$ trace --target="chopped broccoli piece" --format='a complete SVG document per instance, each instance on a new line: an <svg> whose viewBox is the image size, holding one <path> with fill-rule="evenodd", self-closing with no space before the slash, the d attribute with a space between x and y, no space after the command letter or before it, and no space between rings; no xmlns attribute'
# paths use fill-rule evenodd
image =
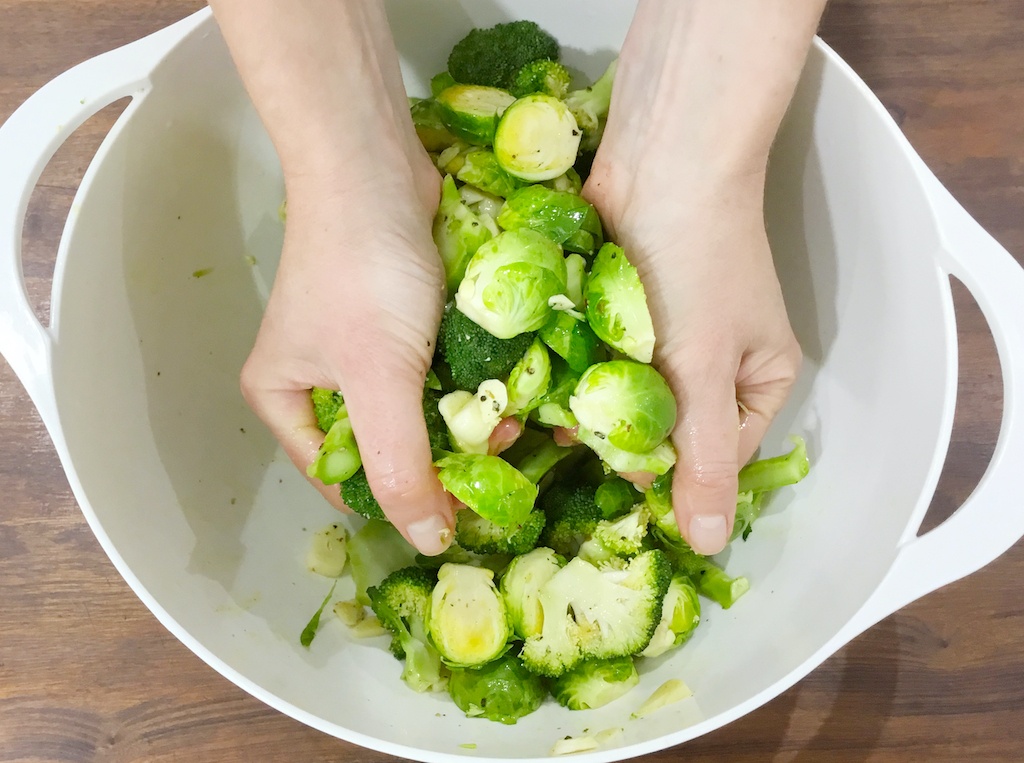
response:
<svg viewBox="0 0 1024 763"><path fill-rule="evenodd" d="M561 676L587 659L607 659L635 654L647 647L661 619L663 601L672 576L671 564L663 551L651 550L634 557L624 570L601 570L580 558L573 558L540 589L539 598L543 616L540 634L526 639L522 653L524 664L533 672L551 677Z"/></svg>
<svg viewBox="0 0 1024 763"><path fill-rule="evenodd" d="M740 470L738 475L739 483L738 491L742 493L749 492L759 493L773 490L799 482L809 473L809 464L805 441L794 434L791 438L795 446L789 453L771 458L763 459L749 463Z"/></svg>
<svg viewBox="0 0 1024 763"><path fill-rule="evenodd" d="M603 75L589 87L573 91L566 96L565 102L583 133L580 149L581 152L592 152L596 149L601 140L611 101L612 89L618 62L617 58L609 66Z"/></svg>
<svg viewBox="0 0 1024 763"><path fill-rule="evenodd" d="M453 669L448 687L449 693L456 705L469 717L480 717L510 725L515 724L518 719L538 709L547 695L543 680L526 669L518 658L510 653L496 660L478 668Z"/></svg>
<svg viewBox="0 0 1024 763"><path fill-rule="evenodd" d="M483 381L490 379L506 380L511 371L533 342L533 333L524 333L509 339L499 339L480 326L452 305L445 309L438 335L439 350L451 371L452 381L459 390L475 391Z"/></svg>
<svg viewBox="0 0 1024 763"><path fill-rule="evenodd" d="M599 567L611 566L619 568L623 566L619 560L635 555L643 549L651 514L645 505L640 504L627 514L613 520L601 520L597 522L589 538L582 543L578 551L580 557Z"/></svg>
<svg viewBox="0 0 1024 763"><path fill-rule="evenodd" d="M686 573L696 585L699 593L717 603L725 609L729 608L743 595L749 590L749 581L744 577L731 577L724 570L709 559L691 550L671 554L676 568Z"/></svg>
<svg viewBox="0 0 1024 763"><path fill-rule="evenodd" d="M572 77L567 68L553 59L539 59L525 64L515 75L509 87L510 92L518 98L535 93L540 93L563 99L568 95Z"/></svg>
<svg viewBox="0 0 1024 763"><path fill-rule="evenodd" d="M411 566L393 572L378 584L367 591L371 607L383 626L392 634L391 650L396 657L405 661L402 679L416 691L435 691L444 688L446 678L439 654L427 638L426 619L431 593L435 583L432 573L419 567Z"/></svg>
<svg viewBox="0 0 1024 763"><path fill-rule="evenodd" d="M536 546L546 520L544 512L535 510L528 514L524 522L504 527L484 518L469 509L457 512L456 519L455 540L463 548L469 551L485 555L498 554L510 554L515 556L526 553Z"/></svg>
<svg viewBox="0 0 1024 763"><path fill-rule="evenodd" d="M585 485L570 487L563 484L556 484L541 497L538 505L548 516L547 524L541 538L541 542L564 556L574 556L578 551L581 544L588 539L603 516L595 501L596 489Z"/></svg>
<svg viewBox="0 0 1024 763"><path fill-rule="evenodd" d="M554 680L552 684L552 694L561 705L571 710L586 710L601 707L623 696L639 683L639 675L630 655L604 660L588 660Z"/></svg>
<svg viewBox="0 0 1024 763"><path fill-rule="evenodd" d="M346 506L356 513L368 519L387 520L369 485L364 469L360 468L353 476L341 483L341 496Z"/></svg>
<svg viewBox="0 0 1024 763"><path fill-rule="evenodd" d="M423 410L430 446L434 450L445 450L449 448L448 430L437 405L443 396L439 391L428 389L424 391L423 402Z"/></svg>
<svg viewBox="0 0 1024 763"><path fill-rule="evenodd" d="M471 31L453 47L448 59L448 72L458 83L481 85L507 89L511 86L516 75L522 67L532 61L543 59L558 60L560 51L557 40L532 21L517 20Z"/></svg>
<svg viewBox="0 0 1024 763"><path fill-rule="evenodd" d="M318 428L325 433L329 431L335 420L339 411L344 405L342 396L339 392L314 386L311 391L311 397Z"/></svg>

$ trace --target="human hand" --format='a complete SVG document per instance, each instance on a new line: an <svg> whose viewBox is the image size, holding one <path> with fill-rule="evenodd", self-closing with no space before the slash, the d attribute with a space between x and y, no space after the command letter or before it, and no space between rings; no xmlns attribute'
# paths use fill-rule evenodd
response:
<svg viewBox="0 0 1024 763"><path fill-rule="evenodd" d="M304 177L289 185L287 226L282 259L256 342L242 373L242 390L247 401L273 432L293 462L303 472L313 460L323 439L312 411L308 389L313 385L342 391L371 489L389 519L422 553L435 554L447 547L453 520L450 502L434 472L422 411L422 395L444 299L444 272L429 230L438 201L440 177L422 150L411 150L407 167L393 167L350 188L346 182ZM339 488L310 480L335 507L343 508Z"/></svg>

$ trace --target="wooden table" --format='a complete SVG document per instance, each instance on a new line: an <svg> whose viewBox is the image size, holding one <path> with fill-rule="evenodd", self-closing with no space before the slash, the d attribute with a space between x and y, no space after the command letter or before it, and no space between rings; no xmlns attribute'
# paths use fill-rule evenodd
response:
<svg viewBox="0 0 1024 763"><path fill-rule="evenodd" d="M123 583L96 543L75 504L47 435L18 381L4 363L0 373L0 761L378 761L388 759L323 735L269 709L213 672L164 630ZM909 606L864 634L788 692L742 720L679 749L652 756L650 760L731 761L1024 761L1024 610L1021 605L1024 547L1019 545L987 569ZM1019 0L832 0L821 33L876 91L927 162L981 224L1024 263L1024 4ZM196 0L0 0L0 121L38 87L80 61L147 34L202 7ZM961 391L950 456L927 525L946 517L972 492L993 451L1001 409L1001 384L993 344L972 298L959 286L955 290L960 329ZM34 302L43 317L48 314L49 278L64 216L93 151L118 112L111 107L92 119L56 154L35 193L25 227L25 274Z"/></svg>

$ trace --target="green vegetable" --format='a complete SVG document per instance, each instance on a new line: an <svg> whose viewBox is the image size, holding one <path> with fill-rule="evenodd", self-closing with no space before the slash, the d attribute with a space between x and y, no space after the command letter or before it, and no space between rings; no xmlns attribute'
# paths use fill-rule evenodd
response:
<svg viewBox="0 0 1024 763"><path fill-rule="evenodd" d="M471 258L481 245L498 234L498 230L493 220L487 215L474 213L463 200L453 178L448 174L443 181L440 203L433 222L432 235L445 269L446 283L450 296L456 292Z"/></svg>
<svg viewBox="0 0 1024 763"><path fill-rule="evenodd" d="M581 151L595 151L601 140L611 101L612 90L618 62L616 58L609 66L602 76L589 87L571 92L565 99L565 103L573 115L583 134L581 145Z"/></svg>
<svg viewBox="0 0 1024 763"><path fill-rule="evenodd" d="M486 146L494 144L499 118L517 100L505 90L491 87L458 84L447 88L436 96L437 113L444 126L455 136L473 145Z"/></svg>
<svg viewBox="0 0 1024 763"><path fill-rule="evenodd" d="M459 180L494 196L504 198L516 192L522 185L522 181L509 174L501 167L492 151L481 148L474 148L465 153L461 167L457 171L456 176Z"/></svg>
<svg viewBox="0 0 1024 763"><path fill-rule="evenodd" d="M635 268L628 260L622 248L607 242L601 247L591 269L585 288L586 310L587 320L597 336L613 348L642 363L650 363L653 357L655 339L652 320L648 309L645 291Z"/></svg>
<svg viewBox="0 0 1024 763"><path fill-rule="evenodd" d="M504 415L518 415L522 418L539 404L543 396L547 393L551 380L551 362L544 344L537 338L510 372L507 387L509 401Z"/></svg>
<svg viewBox="0 0 1024 763"><path fill-rule="evenodd" d="M573 114L561 99L541 94L532 94L516 100L504 109L493 134L494 153L500 166L511 175L530 182L550 180L566 173L575 162L580 142L580 132Z"/></svg>
<svg viewBox="0 0 1024 763"><path fill-rule="evenodd" d="M334 421L327 433L314 461L308 466L306 472L309 477L318 479L326 485L339 483L352 477L362 464L352 425L345 407L343 403L339 408Z"/></svg>
<svg viewBox="0 0 1024 763"><path fill-rule="evenodd" d="M580 448L569 448L560 446L549 437L544 436L542 442L533 450L522 457L516 464L517 469L533 484L539 484L544 477L561 462L569 457L579 453Z"/></svg>
<svg viewBox="0 0 1024 763"><path fill-rule="evenodd" d="M540 589L539 599L543 615L541 634L527 638L521 655L525 665L533 672L552 677L562 676L587 659L606 659L636 654L647 647L661 617L661 605L672 576L671 566L666 556L659 550L649 550L633 558L623 570L602 571L580 558L573 558Z"/></svg>
<svg viewBox="0 0 1024 763"><path fill-rule="evenodd" d="M725 609L729 608L744 594L749 590L749 581L744 577L731 577L724 570L709 559L691 550L684 550L672 554L673 565L688 575L695 584L699 593L717 603Z"/></svg>
<svg viewBox="0 0 1024 763"><path fill-rule="evenodd" d="M456 513L455 540L460 547L472 552L485 555L499 554L518 555L525 554L535 547L546 522L546 516L543 511L535 510L530 512L522 523L503 526L484 518L472 511L464 510Z"/></svg>
<svg viewBox="0 0 1024 763"><path fill-rule="evenodd" d="M386 521L370 520L350 538L348 545L349 568L356 588L355 599L363 605L371 604L367 592L370 587L377 585L391 573L395 571L411 565L415 563L416 550L406 542L397 529Z"/></svg>
<svg viewBox="0 0 1024 763"><path fill-rule="evenodd" d="M809 473L809 464L805 441L797 436L791 436L794 446L789 453L771 458L758 460L744 466L738 473L739 482L738 489L739 493L769 491L799 482Z"/></svg>
<svg viewBox="0 0 1024 763"><path fill-rule="evenodd" d="M572 78L570 73L566 67L554 60L546 59L540 59L526 64L516 73L508 89L516 98L535 93L544 94L562 99L568 95Z"/></svg>
<svg viewBox="0 0 1024 763"><path fill-rule="evenodd" d="M423 99L412 105L410 113L417 136L424 147L429 152L440 152L455 144L457 139L447 128L441 118L437 102L432 99Z"/></svg>
<svg viewBox="0 0 1024 763"><path fill-rule="evenodd" d="M457 309L498 338L507 339L542 328L550 314L549 299L566 291L567 273L565 263L559 246L540 234L527 229L503 232L481 245L470 260L455 298Z"/></svg>
<svg viewBox="0 0 1024 763"><path fill-rule="evenodd" d="M677 453L670 441L666 440L651 450L643 453L634 453L615 446L605 436L601 436L581 425L577 431L578 439L592 449L611 470L622 473L633 472L650 472L656 475L664 474L676 463Z"/></svg>
<svg viewBox="0 0 1024 763"><path fill-rule="evenodd" d="M456 705L469 717L480 717L506 724L515 724L518 719L538 709L541 705L547 693L542 680L528 671L514 655L507 655L481 667L453 669L448 686L449 693Z"/></svg>
<svg viewBox="0 0 1024 763"><path fill-rule="evenodd" d="M641 551L647 532L650 513L645 504L639 504L628 513L618 518L609 520L603 519L598 522L591 534L592 541L613 555L622 557L634 555ZM584 549L580 548L580 554L585 556Z"/></svg>
<svg viewBox="0 0 1024 763"><path fill-rule="evenodd" d="M561 705L571 710L585 710L599 708L623 696L639 683L639 675L631 657L625 656L602 660L594 660L586 661L552 681L552 694Z"/></svg>
<svg viewBox="0 0 1024 763"><path fill-rule="evenodd" d="M446 664L452 667L470 667L483 665L496 659L507 651L512 633L504 602L493 581L493 574L490 570L474 566L448 563L439 568L437 583L432 590L427 616L427 626L430 638Z"/></svg>
<svg viewBox="0 0 1024 763"><path fill-rule="evenodd" d="M300 634L300 644L308 648L314 638L319 627L320 619L323 611L333 596L337 581L335 581L332 585L327 595Z"/></svg>
<svg viewBox="0 0 1024 763"><path fill-rule="evenodd" d="M449 72L444 71L431 78L430 83L431 96L436 98L441 92L457 83Z"/></svg>
<svg viewBox="0 0 1024 763"><path fill-rule="evenodd" d="M559 60L559 46L557 40L532 21L518 20L471 31L453 47L448 59L448 71L457 82L504 88L511 87L516 74L529 62L541 59Z"/></svg>
<svg viewBox="0 0 1024 763"><path fill-rule="evenodd" d="M497 219L498 225L505 230L528 228L543 234L568 251L592 256L603 244L603 229L595 207L578 195L570 192L553 190L541 185L529 185L510 194Z"/></svg>
<svg viewBox="0 0 1024 763"><path fill-rule="evenodd" d="M340 392L322 388L314 387L311 391L311 398L318 427L326 434L334 423L339 412L343 410L344 403Z"/></svg>
<svg viewBox="0 0 1024 763"><path fill-rule="evenodd" d="M676 424L676 401L666 381L652 366L628 360L615 360L593 365L582 375L569 402L569 406L581 426L616 448L632 453L647 453L665 441Z"/></svg>
<svg viewBox="0 0 1024 763"><path fill-rule="evenodd" d="M700 621L701 610L697 589L687 574L678 572L673 577L663 602L662 617L648 646L640 655L647 657L657 657L672 649L680 646L690 638Z"/></svg>
<svg viewBox="0 0 1024 763"><path fill-rule="evenodd" d="M603 516L595 502L596 488L586 485L572 486L564 484L554 484L540 499L540 507L549 517L540 542L566 557L575 556L583 542L588 539Z"/></svg>
<svg viewBox="0 0 1024 763"><path fill-rule="evenodd" d="M547 346L565 360L575 372L582 373L603 359L604 353L599 340L587 323L576 318L568 312L554 311L546 324L539 329L538 336Z"/></svg>
<svg viewBox="0 0 1024 763"><path fill-rule="evenodd" d="M507 379L513 368L521 360L535 338L531 333L520 334L509 339L500 339L468 317L450 303L445 309L438 335L438 345L440 353L450 369L452 381L456 388L474 392L481 383L489 379Z"/></svg>
<svg viewBox="0 0 1024 763"><path fill-rule="evenodd" d="M546 426L572 428L578 425L578 421L569 409L569 399L579 380L579 372L575 371L560 357L552 357L552 379L548 391L541 400L535 412L537 421Z"/></svg>
<svg viewBox="0 0 1024 763"><path fill-rule="evenodd" d="M445 489L481 516L501 526L511 526L524 524L537 496L537 487L507 462L497 456L462 453L453 453L434 463L439 470L438 476Z"/></svg>
<svg viewBox="0 0 1024 763"><path fill-rule="evenodd" d="M515 557L508 566L501 578L500 587L514 632L521 639L540 635L543 616L539 599L540 589L566 564L565 559L556 554L551 548L539 547L527 553Z"/></svg>
<svg viewBox="0 0 1024 763"><path fill-rule="evenodd" d="M594 500L604 519L613 519L627 513L639 502L643 500L644 494L638 491L628 482L621 478L615 477L599 485L596 491Z"/></svg>
<svg viewBox="0 0 1024 763"><path fill-rule="evenodd" d="M410 566L392 572L376 586L369 588L367 592L371 607L385 629L392 634L391 651L399 659L406 660L401 678L414 690L420 692L443 690L446 684L446 672L442 665L440 655L430 642L427 632L426 621L431 595L435 582L433 573L416 566Z"/></svg>

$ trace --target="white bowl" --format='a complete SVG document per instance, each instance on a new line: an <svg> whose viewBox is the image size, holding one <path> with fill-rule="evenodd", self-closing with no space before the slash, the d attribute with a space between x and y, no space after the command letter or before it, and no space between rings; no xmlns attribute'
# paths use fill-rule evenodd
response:
<svg viewBox="0 0 1024 763"><path fill-rule="evenodd" d="M286 460L238 395L237 375L254 337L281 243L282 178L274 152L240 85L208 10L143 40L86 62L40 90L0 128L0 348L30 393L50 433L82 510L116 568L161 622L211 666L260 699L309 725L361 745L415 760L543 758L562 736L623 726L618 746L581 756L590 761L621 759L682 743L745 714L789 687L858 633L910 601L991 561L1024 535L1014 464L1023 463L1024 273L939 185L862 82L824 44L816 43L772 159L766 216L792 318L808 360L795 394L766 440L767 451L779 451L789 431L807 436L814 465L808 480L776 497L751 539L728 552L728 569L751 580L751 592L728 613L706 605L706 621L686 648L644 666L641 686L628 698L596 711L575 714L550 703L512 728L465 718L444 696L415 695L398 679L400 668L380 642L352 642L339 624L327 622L310 650L298 645L299 632L327 589L301 562L311 532L336 517ZM1004 374L1004 421L992 463L977 490L952 518L920 539L916 535L946 453L955 397L957 356L948 274L967 283L991 325ZM411 90L423 89L427 77L443 68L445 51L469 28L515 17L534 18L564 42L567 62L595 77L619 47L631 15L631 4L582 2L422 3L406 0L389 6ZM30 192L47 160L70 133L96 110L125 95L134 97L83 178L58 252L50 327L37 324L25 295L20 270L20 230ZM683 677L696 695L640 721L626 721L638 702L669 677ZM584 6L590 22L575 22Z"/></svg>

